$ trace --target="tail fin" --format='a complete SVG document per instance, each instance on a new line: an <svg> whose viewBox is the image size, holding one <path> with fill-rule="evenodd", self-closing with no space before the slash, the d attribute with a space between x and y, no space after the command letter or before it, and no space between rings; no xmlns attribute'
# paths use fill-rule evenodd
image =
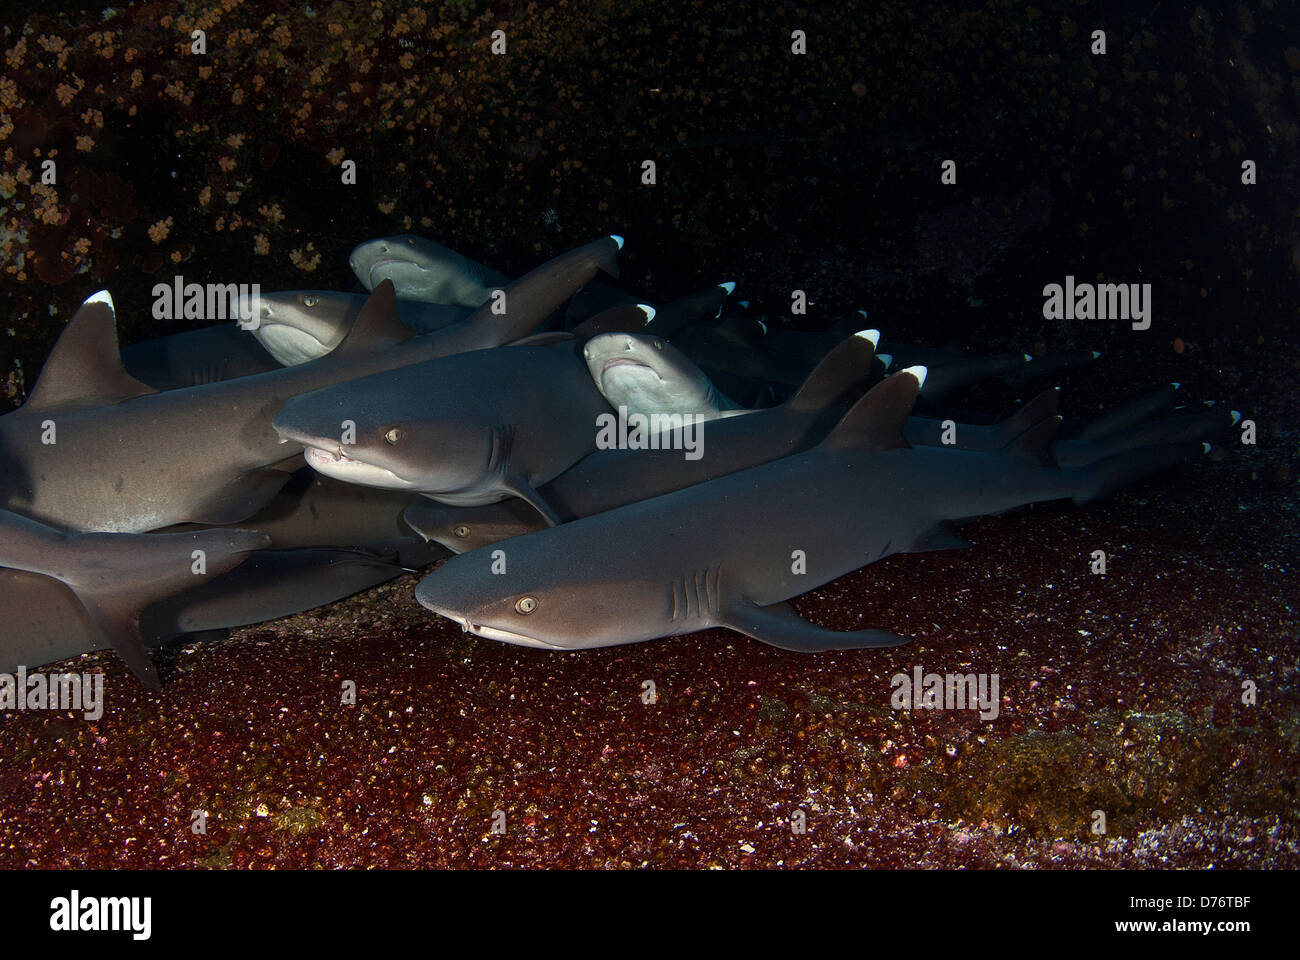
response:
<svg viewBox="0 0 1300 960"><path fill-rule="evenodd" d="M491 298L462 323L456 333L445 338L451 343L473 343L466 349L480 349L511 342L531 334L541 323L594 278L599 270L618 277L617 255L623 244L622 237L610 235L555 257L504 287L504 312L498 312L498 298ZM439 334L456 329L449 327Z"/></svg>
<svg viewBox="0 0 1300 960"><path fill-rule="evenodd" d="M915 366L901 370L875 386L851 408L823 441L821 446L831 449L851 449L884 450L910 446L903 435L904 425L913 408L926 378L926 367Z"/></svg>
<svg viewBox="0 0 1300 960"><path fill-rule="evenodd" d="M734 288L734 282L727 282L679 299L662 307L642 332L670 339L684 327L694 323L708 321L718 318L724 305Z"/></svg>
<svg viewBox="0 0 1300 960"><path fill-rule="evenodd" d="M1175 382L1122 404L1111 412L1094 419L1070 437L1070 441L1092 441L1111 435L1151 418L1160 413L1172 410L1178 401L1180 384Z"/></svg>
<svg viewBox="0 0 1300 960"><path fill-rule="evenodd" d="M1056 463L1063 468L1081 467L1143 447L1199 442L1221 437L1239 420L1240 415L1234 411L1219 407L1136 424L1122 432L1114 431L1094 440L1088 441L1071 438L1057 442L1052 449Z"/></svg>
<svg viewBox="0 0 1300 960"><path fill-rule="evenodd" d="M153 690L161 690L158 675L146 652L139 625L140 612L151 603L236 567L250 552L269 546L270 538L261 532L226 528L174 533L140 534L103 533L69 534L9 511L0 511L1 565L46 575L61 581L73 591L98 630L140 680Z"/></svg>
<svg viewBox="0 0 1300 960"><path fill-rule="evenodd" d="M1080 483L1072 499L1077 504L1085 504L1108 496L1120 488L1185 461L1208 452L1211 448L1208 443L1185 442L1142 447L1099 461L1088 466L1067 471L1078 476Z"/></svg>
<svg viewBox="0 0 1300 960"><path fill-rule="evenodd" d="M820 410L841 399L848 393L859 388L872 378L876 346L880 335L878 330L862 330L845 339L821 360L785 404L788 409L799 412Z"/></svg>
<svg viewBox="0 0 1300 960"><path fill-rule="evenodd" d="M1026 354L1004 353L995 355L958 359L931 368L931 373L923 394L928 400L937 400L958 389L991 377L1003 375L1026 365L1030 358Z"/></svg>

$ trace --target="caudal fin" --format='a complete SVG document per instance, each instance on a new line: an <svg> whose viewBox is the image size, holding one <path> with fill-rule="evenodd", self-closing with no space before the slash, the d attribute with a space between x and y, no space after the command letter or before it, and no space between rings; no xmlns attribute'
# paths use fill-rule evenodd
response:
<svg viewBox="0 0 1300 960"><path fill-rule="evenodd" d="M187 532L144 534L104 533L69 534L9 511L0 511L0 565L42 574L61 581L72 590L104 640L113 647L136 676L151 689L162 689L158 675L146 652L139 624L140 614L147 605L236 567L250 552L269 546L270 538L260 532L225 528Z"/></svg>
<svg viewBox="0 0 1300 960"><path fill-rule="evenodd" d="M1077 504L1085 504L1105 497L1124 487L1169 468L1209 452L1212 447L1207 443L1186 442L1144 447L1122 453L1083 467L1065 471L1067 475L1075 475L1079 482L1072 499Z"/></svg>

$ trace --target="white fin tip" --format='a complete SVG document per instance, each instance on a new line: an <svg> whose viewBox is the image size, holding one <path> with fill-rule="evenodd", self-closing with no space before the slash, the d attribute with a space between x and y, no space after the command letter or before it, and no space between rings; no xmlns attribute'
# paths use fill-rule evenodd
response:
<svg viewBox="0 0 1300 960"><path fill-rule="evenodd" d="M642 310L645 315L644 323L648 324L655 316L656 312L655 308L647 304L640 303L636 306Z"/></svg>
<svg viewBox="0 0 1300 960"><path fill-rule="evenodd" d="M619 250L623 248L625 242L623 237L619 235L610 235L610 238L615 241Z"/></svg>
<svg viewBox="0 0 1300 960"><path fill-rule="evenodd" d="M899 370L899 373L895 375L910 374L918 380L920 386L924 386L928 373L927 367L923 365L915 365Z"/></svg>
<svg viewBox="0 0 1300 960"><path fill-rule="evenodd" d="M84 301L84 304L101 303L106 303L110 310L115 311L113 300L108 290L104 289L93 294Z"/></svg>
<svg viewBox="0 0 1300 960"><path fill-rule="evenodd" d="M854 336L869 340L874 348L878 346L880 338L880 331L876 329L869 329L856 332Z"/></svg>

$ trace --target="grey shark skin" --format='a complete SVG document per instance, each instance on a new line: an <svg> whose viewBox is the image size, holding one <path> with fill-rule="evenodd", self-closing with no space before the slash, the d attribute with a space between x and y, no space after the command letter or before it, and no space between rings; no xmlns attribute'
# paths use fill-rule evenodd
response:
<svg viewBox="0 0 1300 960"><path fill-rule="evenodd" d="M505 275L473 261L448 248L418 236L398 235L364 242L352 250L349 262L358 279L367 290L372 290L385 279L393 281L399 298L434 303L478 307L488 301L494 289L505 288L511 281Z"/></svg>
<svg viewBox="0 0 1300 960"><path fill-rule="evenodd" d="M400 557L411 549L403 542L393 545L377 543L364 548L319 547L257 551L233 569L145 606L139 616L139 633L147 648L188 634L222 630L280 618L338 600L400 576L411 566ZM0 618L6 626L0 637L0 672L12 673L19 665L34 668L112 646L70 587L51 577L18 570L0 568ZM436 558L426 549L422 566Z"/></svg>
<svg viewBox="0 0 1300 960"><path fill-rule="evenodd" d="M660 449L616 449L595 451L539 490L562 522L612 509L709 480L803 450L820 440L871 379L877 331L871 330L846 339L822 361L796 393L784 405L743 416L704 422L699 428L702 456L696 460L684 459L681 432L668 434ZM402 515L406 524L421 535L459 553L540 529L545 526L536 514L508 501L484 506L461 506L429 502L413 505Z"/></svg>
<svg viewBox="0 0 1300 960"><path fill-rule="evenodd" d="M153 689L161 689L157 674L145 651L139 628L139 613L151 603L238 566L250 552L267 547L270 538L253 530L217 529L189 533L137 534L68 533L5 510L0 512L0 566L58 580L73 592L105 645L111 645L140 680Z"/></svg>
<svg viewBox="0 0 1300 960"><path fill-rule="evenodd" d="M701 321L718 319L727 299L735 289L736 283L728 281L671 302L659 309L642 333L670 339L685 327ZM833 342L821 355L823 356L834 347ZM853 333L849 330L846 335Z"/></svg>
<svg viewBox="0 0 1300 960"><path fill-rule="evenodd" d="M248 332L279 365L292 366L322 357L339 345L353 325L367 299L365 295L331 291L304 290L274 292L261 295L261 311L258 325ZM473 310L467 307L398 299L395 304L397 319L418 334L430 333L465 320Z"/></svg>
<svg viewBox="0 0 1300 960"><path fill-rule="evenodd" d="M421 604L482 637L530 646L566 650L630 643L724 626L779 648L808 652L890 646L906 640L875 628L839 633L802 620L785 601L895 552L960 546L947 523L1002 512L1034 502L1069 497L1083 502L1191 454L1187 444L1150 448L1069 472L1003 456L906 446L901 429L919 391L925 368L908 368L869 391L817 448L667 495L520 537L501 546L505 572L494 575L491 549L456 555L422 581L415 594Z"/></svg>
<svg viewBox="0 0 1300 960"><path fill-rule="evenodd" d="M56 344L26 405L0 418L0 506L63 527L85 531L140 532L185 522L224 524L242 521L267 504L285 483L289 473L272 467L297 456L301 449L281 442L270 421L290 397L336 383L455 353L496 346L522 337L601 268L614 273L619 240L606 238L559 256L506 287L506 311L498 315L486 306L461 323L418 338L394 319L392 283L378 286L344 342L327 356L301 365L207 385L158 393L126 374L119 362L113 311L106 294L93 296L74 316Z"/></svg>
<svg viewBox="0 0 1300 960"><path fill-rule="evenodd" d="M122 366L130 376L157 391L180 389L277 370L282 364L247 333L231 322L151 339L123 347L121 351Z"/></svg>
<svg viewBox="0 0 1300 960"><path fill-rule="evenodd" d="M308 464L323 474L353 483L421 493L441 501L469 505L493 503L514 495L526 500L551 522L557 522L554 512L537 494L536 487L554 478L596 448L597 418L610 410L567 343L557 347L521 346L471 352L343 383L291 399L276 417L273 424L285 439L304 445ZM343 423L351 424L351 435L343 437Z"/></svg>
<svg viewBox="0 0 1300 960"><path fill-rule="evenodd" d="M625 409L630 414L692 414L709 420L751 412L725 396L685 354L659 337L624 333L610 333L594 337L583 346L583 355L593 380L600 391L614 409Z"/></svg>

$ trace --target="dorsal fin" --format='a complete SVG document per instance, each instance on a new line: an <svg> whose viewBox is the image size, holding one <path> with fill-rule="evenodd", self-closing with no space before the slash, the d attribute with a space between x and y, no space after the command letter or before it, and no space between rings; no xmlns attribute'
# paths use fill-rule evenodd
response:
<svg viewBox="0 0 1300 960"><path fill-rule="evenodd" d="M887 450L910 446L903 435L904 424L911 413L927 372L924 366L914 366L903 369L878 384L856 403L832 430L823 442L823 446L839 449Z"/></svg>
<svg viewBox="0 0 1300 960"><path fill-rule="evenodd" d="M651 320L657 315L655 309L647 304L627 304L613 307L600 312L575 326L572 332L575 338L583 342L601 334L614 332L629 333L645 333Z"/></svg>
<svg viewBox="0 0 1300 960"><path fill-rule="evenodd" d="M838 400L849 390L865 383L872 375L875 346L879 339L879 331L865 329L840 342L814 368L786 403L787 408L793 411L813 411L822 409Z"/></svg>
<svg viewBox="0 0 1300 960"><path fill-rule="evenodd" d="M1059 414L1046 417L1023 432L1004 448L1004 453L1016 459L1032 465L1044 465L1051 462L1049 454L1051 445L1055 438L1063 419Z"/></svg>
<svg viewBox="0 0 1300 960"><path fill-rule="evenodd" d="M391 279L386 279L375 287L363 305L346 336L329 355L338 357L395 345L414 336L414 332L397 319L395 289Z"/></svg>
<svg viewBox="0 0 1300 960"><path fill-rule="evenodd" d="M754 344L760 343L765 335L766 329L762 322L743 314L729 314L725 316L717 323L717 327L728 335L737 339Z"/></svg>
<svg viewBox="0 0 1300 960"><path fill-rule="evenodd" d="M27 400L27 406L36 409L52 409L66 407L111 405L131 398L158 392L129 375L122 366L112 301L105 290L87 300L71 318L53 347Z"/></svg>
<svg viewBox="0 0 1300 960"><path fill-rule="evenodd" d="M1058 410L1060 394L1060 387L1054 387L1043 391L1030 401L1024 404L1010 417L1001 424L1001 430L1009 442L1044 419L1054 416Z"/></svg>

